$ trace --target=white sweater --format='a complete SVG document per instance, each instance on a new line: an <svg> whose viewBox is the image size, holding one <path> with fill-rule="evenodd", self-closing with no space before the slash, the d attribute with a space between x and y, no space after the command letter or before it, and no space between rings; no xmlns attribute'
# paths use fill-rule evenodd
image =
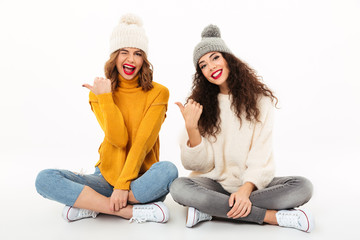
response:
<svg viewBox="0 0 360 240"><path fill-rule="evenodd" d="M244 114L242 117L242 124L240 128L240 121L231 108L230 95L219 94L218 96L220 111L221 127L221 131L217 136L217 141L214 137L202 138L201 143L194 147L187 146L188 136L185 130L181 138L180 146L182 163L185 169L192 171L190 176L196 176L207 177L217 181L221 184L224 189L231 193L235 192L246 182L250 182L256 185L257 189L263 189L270 183L274 176L275 168L272 146L273 114L274 107L269 97L263 97L258 101L258 105L260 112L259 118L260 122L251 122L246 119Z"/></svg>

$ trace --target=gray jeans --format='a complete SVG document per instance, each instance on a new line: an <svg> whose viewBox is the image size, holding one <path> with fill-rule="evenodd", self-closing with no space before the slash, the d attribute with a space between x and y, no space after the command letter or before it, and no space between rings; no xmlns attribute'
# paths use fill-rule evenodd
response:
<svg viewBox="0 0 360 240"><path fill-rule="evenodd" d="M250 200L252 203L251 213L247 217L235 219L241 221L252 222L262 224L265 216L266 210L270 209L275 210L289 209L303 205L311 199L313 187L312 183L304 177L294 176L287 177L275 177L265 189L253 191L250 196ZM230 194L217 181L203 177L194 177L192 178L182 177L174 180L170 188L170 192L174 200L181 205L194 207L200 211L216 217L229 219L226 214L230 211L229 203L228 202Z"/></svg>

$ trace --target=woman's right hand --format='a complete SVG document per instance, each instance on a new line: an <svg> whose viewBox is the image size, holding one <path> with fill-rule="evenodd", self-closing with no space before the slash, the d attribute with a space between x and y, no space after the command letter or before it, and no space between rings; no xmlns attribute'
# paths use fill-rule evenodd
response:
<svg viewBox="0 0 360 240"><path fill-rule="evenodd" d="M193 147L194 147L200 144L202 140L200 132L198 128L198 124L201 114L202 114L203 106L191 99L185 105L184 107L181 103L177 102L174 104L177 104L180 110L185 121L185 126L189 137L188 146Z"/></svg>
<svg viewBox="0 0 360 240"><path fill-rule="evenodd" d="M129 194L129 190L115 189L114 190L110 198L110 209L112 212L116 212L123 208L125 208L127 205Z"/></svg>
<svg viewBox="0 0 360 240"><path fill-rule="evenodd" d="M93 86L88 84L83 84L82 86L87 88L96 95L98 95L106 93L110 93L111 91L111 80L104 78L100 77L96 77L94 80Z"/></svg>
<svg viewBox="0 0 360 240"><path fill-rule="evenodd" d="M184 106L179 102L174 103L179 107L179 108L185 121L185 125L187 130L199 129L198 128L198 122L202 113L203 108L204 107L192 99L188 99L190 100Z"/></svg>

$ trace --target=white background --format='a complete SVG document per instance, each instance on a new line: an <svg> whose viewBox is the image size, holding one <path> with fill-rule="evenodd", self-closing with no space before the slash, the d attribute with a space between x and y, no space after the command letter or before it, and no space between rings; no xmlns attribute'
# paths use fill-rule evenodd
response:
<svg viewBox="0 0 360 240"><path fill-rule="evenodd" d="M311 235L286 230L287 237L292 234L301 237L323 237L338 234L353 238L356 221L360 211L356 206L360 198L358 179L360 132L359 120L360 86L359 59L360 53L360 1L271 0L255 1L215 0L149 1L12 1L0 0L0 73L1 85L0 104L0 158L2 170L0 177L1 195L0 202L4 209L0 222L4 239L14 239L44 232L39 238L45 238L47 232L50 236L55 230L50 227L38 228L58 217L62 206L43 199L36 193L34 182L37 172L45 168L63 168L78 171L82 169L91 174L98 159L97 149L103 138L103 134L88 104L88 90L80 86L84 83L91 83L96 76L103 76L103 67L108 58L109 40L111 32L123 14L131 12L141 16L149 39L149 60L154 66L154 80L168 87L170 94L167 118L160 132L161 160L171 161L177 165L181 176L189 173L182 168L179 156L178 137L183 125L182 117L174 101L184 101L190 91L194 67L192 63L193 48L200 40L200 34L204 27L211 23L219 26L224 40L233 53L254 68L280 100L274 132L274 149L277 166L277 175L302 175L313 181L315 189L314 196L308 206L314 213L318 226ZM259 226L250 225L252 235L259 234ZM215 226L219 232L219 226L239 228L235 225L219 223ZM170 201L171 207L183 214L182 208ZM62 225L65 233L74 224ZM179 220L179 232L184 229L183 220ZM247 231L246 225L242 225L242 233ZM195 229L200 232L207 227Z"/></svg>

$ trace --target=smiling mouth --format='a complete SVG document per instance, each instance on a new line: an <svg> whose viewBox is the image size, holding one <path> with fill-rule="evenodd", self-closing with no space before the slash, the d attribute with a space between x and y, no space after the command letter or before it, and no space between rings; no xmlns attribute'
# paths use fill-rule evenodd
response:
<svg viewBox="0 0 360 240"><path fill-rule="evenodd" d="M130 75L132 75L135 71L136 67L132 65L126 64L123 65L123 70L125 74Z"/></svg>
<svg viewBox="0 0 360 240"><path fill-rule="evenodd" d="M222 70L220 70L222 69L218 70L211 75L212 78L217 79L222 75Z"/></svg>

